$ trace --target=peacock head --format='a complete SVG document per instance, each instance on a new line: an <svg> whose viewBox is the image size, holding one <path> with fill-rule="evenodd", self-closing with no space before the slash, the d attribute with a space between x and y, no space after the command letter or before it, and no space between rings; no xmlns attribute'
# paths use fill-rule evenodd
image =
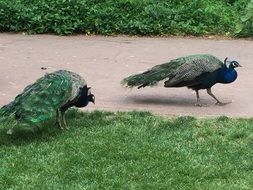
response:
<svg viewBox="0 0 253 190"><path fill-rule="evenodd" d="M88 97L89 101L95 104L95 96L92 94L90 89L92 88L90 87L88 87Z"/></svg>
<svg viewBox="0 0 253 190"><path fill-rule="evenodd" d="M237 67L242 67L238 62L234 60L232 61L230 60L226 57L224 61L224 65L225 64L227 68L232 69L236 68Z"/></svg>

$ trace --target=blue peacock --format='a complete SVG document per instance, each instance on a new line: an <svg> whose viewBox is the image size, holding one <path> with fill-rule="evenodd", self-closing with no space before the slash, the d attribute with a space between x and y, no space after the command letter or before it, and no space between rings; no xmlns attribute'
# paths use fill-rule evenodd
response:
<svg viewBox="0 0 253 190"><path fill-rule="evenodd" d="M86 81L79 75L73 72L65 70L59 70L54 72L47 74L39 79L34 83L28 86L24 89L22 93L16 96L15 100L4 106L0 110L0 114L9 118L13 118L16 123L21 125L30 126L38 126L42 124L49 119L56 116L57 120L56 119L57 125L61 128L67 128L65 117L65 111L69 108L73 106L79 107L83 107L87 106L89 102L95 103L95 96L91 93L91 89L87 85ZM13 133L13 128L8 131L9 134Z"/></svg>
<svg viewBox="0 0 253 190"><path fill-rule="evenodd" d="M237 61L230 61L227 57L223 62L216 57L212 55L208 54L200 54L198 55L193 55L182 57L175 59L163 64L157 65L146 71L142 73L133 75L123 79L121 83L127 87L133 87L137 86L138 89L143 87L156 85L159 81L165 80L164 87L170 88L171 87L187 87L194 90L196 93L197 100L196 105L201 106L199 95L199 90L206 89L209 95L216 100L216 104L221 105L228 104L222 102L215 97L210 88L217 83L225 83L223 84L231 83L237 79L237 73L235 69L237 67L242 67Z"/></svg>

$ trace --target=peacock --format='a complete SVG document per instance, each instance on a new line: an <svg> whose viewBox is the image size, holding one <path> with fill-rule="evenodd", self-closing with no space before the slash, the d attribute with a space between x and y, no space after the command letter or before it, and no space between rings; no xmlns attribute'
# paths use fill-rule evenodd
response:
<svg viewBox="0 0 253 190"><path fill-rule="evenodd" d="M228 104L222 102L218 100L212 92L211 87L217 83L231 83L236 80L237 76L236 67L242 67L237 61L230 61L227 57L223 62L216 57L212 55L208 54L198 54L196 55L191 55L182 57L175 59L163 64L157 65L146 71L142 73L133 75L123 79L121 83L127 87L133 87L137 86L138 89L143 87L156 85L160 81L165 80L164 87L187 87L194 90L196 93L197 101L195 105L201 106L199 95L199 89L206 89L208 94L217 101L216 104L221 105Z"/></svg>
<svg viewBox="0 0 253 190"><path fill-rule="evenodd" d="M35 83L29 85L24 89L22 93L16 96L15 100L4 106L0 110L0 114L9 118L13 118L16 124L19 124L27 126L38 126L52 117L56 116L56 124L62 129L67 129L67 126L65 118L65 111L69 108L73 106L78 107L83 107L87 106L89 102L93 102L95 105L95 96L91 93L91 89L87 85L86 81L79 75L73 72L65 70L59 70L54 72L46 74L42 77L38 79ZM6 133L13 134L13 127Z"/></svg>

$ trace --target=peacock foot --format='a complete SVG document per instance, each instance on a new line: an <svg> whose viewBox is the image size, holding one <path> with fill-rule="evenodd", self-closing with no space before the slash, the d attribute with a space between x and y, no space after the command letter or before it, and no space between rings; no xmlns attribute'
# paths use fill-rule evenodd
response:
<svg viewBox="0 0 253 190"><path fill-rule="evenodd" d="M214 104L221 106L222 106L232 103L231 101L227 102L221 102L219 101Z"/></svg>
<svg viewBox="0 0 253 190"><path fill-rule="evenodd" d="M194 106L199 107L208 107L208 105L207 104L203 104L199 102L198 102L194 104Z"/></svg>
<svg viewBox="0 0 253 190"><path fill-rule="evenodd" d="M54 125L57 129L58 128L63 129L63 126L59 123L61 122L56 121Z"/></svg>
<svg viewBox="0 0 253 190"><path fill-rule="evenodd" d="M69 127L66 125L64 125L64 129L67 130L69 130Z"/></svg>
<svg viewBox="0 0 253 190"><path fill-rule="evenodd" d="M63 129L68 130L69 129L68 124L67 126L66 122L60 123L62 122L56 121L54 125L56 128L60 128L61 130L65 130Z"/></svg>
<svg viewBox="0 0 253 190"><path fill-rule="evenodd" d="M200 103L195 103L194 106L198 107L202 107L203 105Z"/></svg>

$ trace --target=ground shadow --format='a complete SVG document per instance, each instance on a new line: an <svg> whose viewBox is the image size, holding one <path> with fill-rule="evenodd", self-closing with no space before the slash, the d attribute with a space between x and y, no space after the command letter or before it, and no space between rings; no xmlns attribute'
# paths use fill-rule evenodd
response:
<svg viewBox="0 0 253 190"><path fill-rule="evenodd" d="M55 128L55 127L46 126L42 128L30 129L31 130L26 129L20 130L16 130L14 134L10 135L11 134L7 134L8 129L6 128L0 130L0 147L3 146L10 146L14 145L18 146L35 142L43 142L51 140L49 139L54 139L51 137L55 137L59 135L63 132L63 130Z"/></svg>
<svg viewBox="0 0 253 190"><path fill-rule="evenodd" d="M55 124L55 118L53 118L43 125L43 124L39 127L29 127L25 128L23 127L15 126L15 130L14 134L11 135L7 134L8 129L12 128L11 127L7 125L2 128L0 128L0 147L3 146L10 146L14 145L18 146L26 144L28 144L36 142L46 142L54 140L58 138L59 136L74 132L76 130L78 130L76 126L76 119L80 119L81 118L87 122L89 119L94 120L98 120L102 119L105 114L101 112L94 112L89 114L87 113L80 112L76 109L69 109L66 114L66 118L68 126L69 129L60 129L58 125ZM82 128L88 127L91 125L82 125Z"/></svg>
<svg viewBox="0 0 253 190"><path fill-rule="evenodd" d="M141 96L136 96L132 95L134 96L129 96L124 100L128 103L130 103L142 105L167 105L185 107L194 107L197 100L191 97L174 97L156 96L147 96L149 95ZM212 103L207 100L202 100L200 101L204 104Z"/></svg>

